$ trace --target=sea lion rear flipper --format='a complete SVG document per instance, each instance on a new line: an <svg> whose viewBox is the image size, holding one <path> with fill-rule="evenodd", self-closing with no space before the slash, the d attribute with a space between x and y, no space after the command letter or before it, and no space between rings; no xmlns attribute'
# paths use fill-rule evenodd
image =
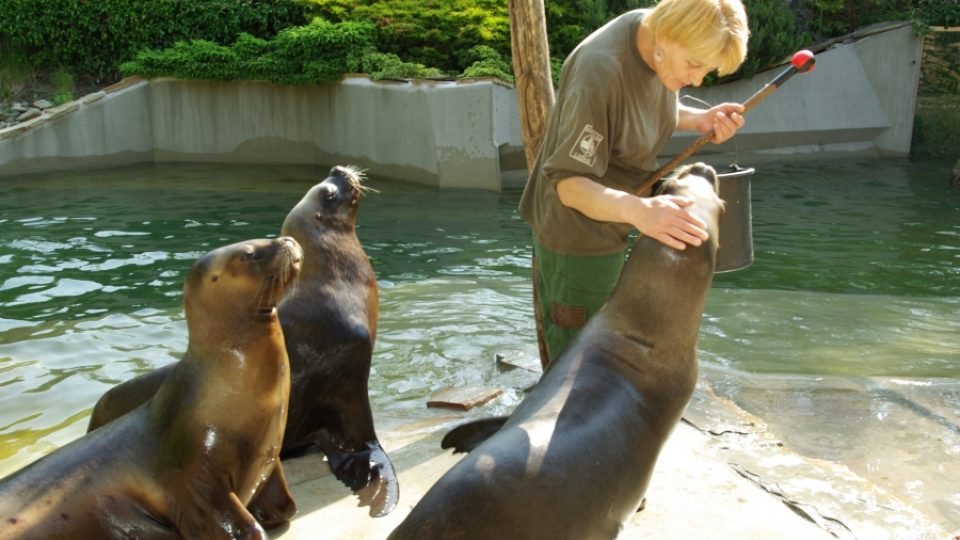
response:
<svg viewBox="0 0 960 540"><path fill-rule="evenodd" d="M243 505L235 493L231 492L217 497L213 500L194 500L195 508L190 509L182 515L179 525L181 535L185 538L195 538L199 539L214 538L229 538L239 540L270 540L263 528Z"/></svg>
<svg viewBox="0 0 960 540"><path fill-rule="evenodd" d="M398 481L392 463L377 441L367 442L367 449L351 453L325 452L331 468L337 478L357 494L360 500L359 506L370 506L369 516L380 517L387 515L396 507L399 497Z"/></svg>
<svg viewBox="0 0 960 540"><path fill-rule="evenodd" d="M445 449L449 448L453 448L455 453L469 452L499 430L510 416L498 416L478 420L466 423L458 426L449 431L443 438L441 442L441 447Z"/></svg>
<svg viewBox="0 0 960 540"><path fill-rule="evenodd" d="M288 522L297 512L297 508L288 487L282 466L278 463L271 474L261 486L246 508L263 527L269 529Z"/></svg>

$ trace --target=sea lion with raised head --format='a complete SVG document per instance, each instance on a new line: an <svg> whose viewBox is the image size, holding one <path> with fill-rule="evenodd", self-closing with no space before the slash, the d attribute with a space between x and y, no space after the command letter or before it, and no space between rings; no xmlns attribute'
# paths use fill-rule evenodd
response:
<svg viewBox="0 0 960 540"><path fill-rule="evenodd" d="M297 510L286 485L279 456L286 421L290 384L290 368L276 307L299 272L302 259L301 247L290 237L239 242L213 250L194 262L184 284L184 306L189 336L187 350L151 398L122 417L62 447L0 481L0 540L108 539L268 539L263 528L244 506L254 497L268 492L274 514L260 518L274 524L291 519Z"/></svg>
<svg viewBox="0 0 960 540"><path fill-rule="evenodd" d="M356 234L356 221L363 188L361 174L354 168L338 166L332 168L327 178L312 187L290 211L283 222L281 233L297 240L304 249L304 262L297 289L278 308L290 358L292 386L288 420L282 455L287 457L316 446L325 454L336 477L359 495L361 505L368 505L370 516L383 516L395 509L399 496L398 484L392 464L376 437L368 393L368 380L374 346L378 313L378 288L374 272ZM162 367L116 386L101 397L94 409L89 430L102 425L147 399L172 369L172 365ZM254 501L249 509L256 515L275 513L260 501Z"/></svg>
<svg viewBox="0 0 960 540"><path fill-rule="evenodd" d="M588 322L566 350L548 365L542 378L504 423L486 419L451 432L444 443L470 452L437 481L388 538L392 540L474 539L509 538L513 540L590 540L615 538L642 501L659 453L686 406L697 381L696 346L702 312L714 272L722 201L716 195L716 174L711 167L699 164L687 167L663 183L659 192L693 197L695 204L688 208L706 222L710 238L700 246L677 251L643 235L636 241L610 299Z"/></svg>
<svg viewBox="0 0 960 540"><path fill-rule="evenodd" d="M325 180L311 188L289 212L282 226L282 233L298 239L305 248L305 263L297 291L283 302L279 309L292 367L292 396L284 446L284 456L316 446L325 454L335 475L359 495L361 505L369 505L370 516L383 516L394 509L400 495L394 467L379 442L375 432L368 392L368 381L377 328L378 306L378 288L375 274L356 234L356 223L362 188L360 172L350 167L334 167Z"/></svg>

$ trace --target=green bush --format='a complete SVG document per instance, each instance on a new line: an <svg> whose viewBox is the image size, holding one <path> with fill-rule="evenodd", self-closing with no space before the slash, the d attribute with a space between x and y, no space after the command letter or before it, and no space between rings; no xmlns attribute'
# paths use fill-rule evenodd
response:
<svg viewBox="0 0 960 540"><path fill-rule="evenodd" d="M909 19L913 0L801 0L798 5L799 11L804 14L804 22L810 32L819 40L844 35L865 26L876 23ZM935 0L939 1L956 2L956 0Z"/></svg>
<svg viewBox="0 0 960 540"><path fill-rule="evenodd" d="M359 71L364 56L373 52L374 28L369 23L355 22L331 23L317 18L308 25L286 28L272 40L266 40L243 33L231 46L221 45L208 40L180 41L172 47L161 50L145 50L136 55L135 59L122 65L121 70L124 75L140 75L146 77L170 76L187 79L220 80L250 79L263 80L280 84L330 83L339 80L343 73Z"/></svg>
<svg viewBox="0 0 960 540"><path fill-rule="evenodd" d="M921 25L926 26L960 26L960 3L956 0L915 0L911 12L911 17Z"/></svg>
<svg viewBox="0 0 960 540"><path fill-rule="evenodd" d="M629 10L656 5L656 0L568 0L564 1L545 1L545 11L551 56L563 59L588 35L615 17Z"/></svg>
<svg viewBox="0 0 960 540"><path fill-rule="evenodd" d="M75 76L109 82L118 76L119 66L144 50L123 72L217 79L248 77L282 82L335 80L332 69L371 69L376 76L438 76L437 72L462 76L492 76L511 81L508 1L501 0L0 0L4 24L0 28L0 61L7 78L14 64L37 70L63 68ZM920 25L960 25L960 4L955 0L911 0L876 0L745 0L752 32L747 62L735 76L747 76L786 60L793 51L826 37L841 35L869 23L913 17ZM653 5L657 0L546 0L545 5L552 65L557 65L585 36L623 11ZM324 28L307 23L315 14L330 22ZM334 22L366 25L333 28ZM340 44L321 41L336 37L345 41Z"/></svg>
<svg viewBox="0 0 960 540"><path fill-rule="evenodd" d="M744 63L733 77L751 76L772 66L789 60L796 51L812 45L812 37L798 29L796 18L782 0L745 0L751 34L748 46L748 56Z"/></svg>
<svg viewBox="0 0 960 540"><path fill-rule="evenodd" d="M77 75L84 75L104 80L114 79L119 65L141 49L166 47L179 40L204 39L212 42L227 43L235 40L241 32L263 37L272 36L284 28L306 22L305 5L299 0L47 0L0 0L0 11L3 15L3 23L0 27L0 43L13 53L29 59L35 67L62 67Z"/></svg>
<svg viewBox="0 0 960 540"><path fill-rule="evenodd" d="M478 45L469 49L460 55L460 63L468 66L460 76L466 78L473 77L491 77L512 83L514 79L510 63L506 60L495 50L488 46L482 45Z"/></svg>
<svg viewBox="0 0 960 540"><path fill-rule="evenodd" d="M429 68L421 64L402 61L397 55L390 53L373 52L366 55L362 58L362 71L374 80L393 79L431 78L444 76L438 68Z"/></svg>
<svg viewBox="0 0 960 540"><path fill-rule="evenodd" d="M479 45L485 45L497 51L502 57L510 58L510 34L507 2L503 0L392 0L388 2L372 0L308 0L316 14L333 21L359 20L376 24L376 47L381 52L394 54L406 61L436 67L448 73L458 74L470 65L460 64L458 53Z"/></svg>

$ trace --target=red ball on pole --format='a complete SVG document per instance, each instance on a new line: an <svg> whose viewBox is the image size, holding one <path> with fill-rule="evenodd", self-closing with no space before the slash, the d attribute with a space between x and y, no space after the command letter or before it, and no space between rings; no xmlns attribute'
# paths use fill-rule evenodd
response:
<svg viewBox="0 0 960 540"><path fill-rule="evenodd" d="M815 66L815 55L809 50L804 49L799 51L794 54L791 60L791 64L800 72L805 72L812 71Z"/></svg>

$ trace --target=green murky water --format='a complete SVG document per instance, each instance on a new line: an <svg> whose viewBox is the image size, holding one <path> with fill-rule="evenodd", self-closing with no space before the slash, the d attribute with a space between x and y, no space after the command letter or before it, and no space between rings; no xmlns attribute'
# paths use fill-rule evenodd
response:
<svg viewBox="0 0 960 540"><path fill-rule="evenodd" d="M763 164L753 178L754 265L744 270L717 276L704 317L700 345L703 370L720 392L783 431L786 442L811 455L850 463L865 472L883 469L883 455L857 453L862 443L902 448L903 423L918 424L910 416L882 414L886 407L904 407L939 431L929 437L914 437L918 464L888 482L952 527L960 527L960 494L932 477L959 477L960 419L960 191L947 187L947 162L843 161L805 164ZM91 405L108 387L145 370L178 359L187 342L181 308L181 281L193 260L213 247L249 238L276 235L285 214L326 170L312 167L226 166L181 164L0 179L0 477L83 433ZM512 407L535 375L503 374L494 367L494 354L531 358L535 353L529 281L529 231L514 211L521 192L443 191L373 178L368 183L377 190L363 199L358 233L377 273L381 289L379 333L370 393L377 414L412 420L425 413L424 400L433 391L450 385L497 384L511 388L492 408ZM858 389L837 400L835 380ZM871 433L867 440L851 435L851 424Z"/></svg>

